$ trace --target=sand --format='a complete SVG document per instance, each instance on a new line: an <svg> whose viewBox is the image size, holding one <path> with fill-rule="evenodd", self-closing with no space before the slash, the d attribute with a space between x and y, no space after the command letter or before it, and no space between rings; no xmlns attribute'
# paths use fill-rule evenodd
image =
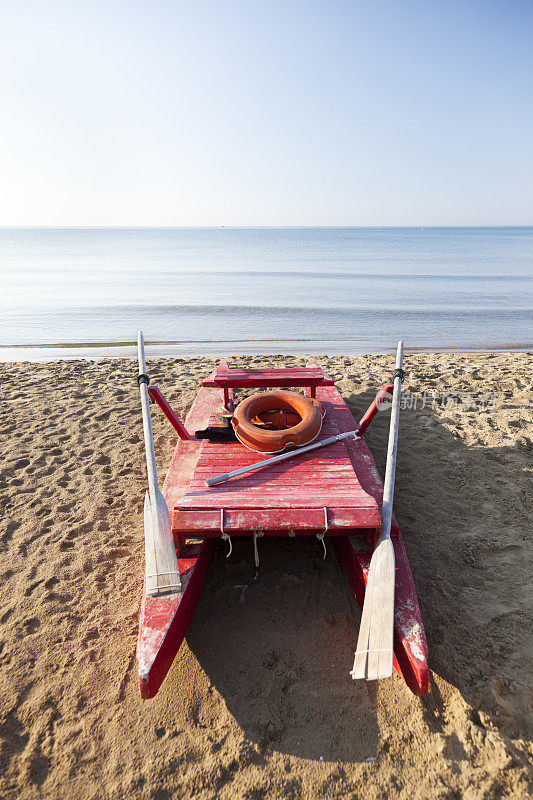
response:
<svg viewBox="0 0 533 800"><path fill-rule="evenodd" d="M431 667L430 694L416 699L397 675L378 684L354 683L349 676L360 616L331 548L325 563L317 540L261 542L261 578L239 603L239 588L251 571L250 543L239 541L230 560L221 542L186 641L155 700L141 702L138 696L135 649L143 563L143 499L145 472L140 411L134 361L112 360L2 365L1 462L2 539L0 633L0 795L4 798L259 798L467 798L527 798L532 729L531 522L532 437L530 379L533 358L526 353L407 355L405 391L417 397L417 406L402 409L395 507L409 555L427 635ZM368 357L316 357L335 380L357 418L391 370L393 355ZM182 417L214 363L212 359L159 359L149 363L150 373ZM175 438L161 414L154 411L154 431L161 478L170 460ZM366 435L381 472L384 467L388 416L380 413ZM304 357L234 358L240 364L304 364ZM453 406L458 395L472 408Z"/></svg>

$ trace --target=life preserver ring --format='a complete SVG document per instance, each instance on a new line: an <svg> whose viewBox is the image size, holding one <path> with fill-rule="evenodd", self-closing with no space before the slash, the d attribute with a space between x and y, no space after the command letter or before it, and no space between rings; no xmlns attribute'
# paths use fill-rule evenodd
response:
<svg viewBox="0 0 533 800"><path fill-rule="evenodd" d="M231 422L237 437L242 444L253 450L266 453L278 453L289 447L300 447L313 441L320 432L325 411L318 401L291 391L277 390L252 395L241 402L235 410Z"/></svg>

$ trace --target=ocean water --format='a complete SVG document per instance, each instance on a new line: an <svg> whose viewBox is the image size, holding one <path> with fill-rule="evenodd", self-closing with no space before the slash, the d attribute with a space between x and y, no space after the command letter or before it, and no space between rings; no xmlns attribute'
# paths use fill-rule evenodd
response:
<svg viewBox="0 0 533 800"><path fill-rule="evenodd" d="M137 329L143 328L150 355L229 355L243 353L370 353L393 349L398 338L404 338L407 347L431 349L525 348L533 342L533 228L219 228L49 229L0 229L0 360L36 360L51 358L133 355Z"/></svg>

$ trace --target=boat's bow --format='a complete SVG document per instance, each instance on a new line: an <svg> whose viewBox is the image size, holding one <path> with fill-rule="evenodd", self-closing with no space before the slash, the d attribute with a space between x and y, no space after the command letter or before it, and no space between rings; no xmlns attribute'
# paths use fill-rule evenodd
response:
<svg viewBox="0 0 533 800"><path fill-rule="evenodd" d="M213 542L209 541L199 544L185 545L181 550L178 560L181 582L181 592L172 595L155 597L148 594L144 585L141 607L139 631L136 654L138 663L140 692L142 698L151 698L156 694L171 665L185 635L198 602L201 593L212 552Z"/></svg>

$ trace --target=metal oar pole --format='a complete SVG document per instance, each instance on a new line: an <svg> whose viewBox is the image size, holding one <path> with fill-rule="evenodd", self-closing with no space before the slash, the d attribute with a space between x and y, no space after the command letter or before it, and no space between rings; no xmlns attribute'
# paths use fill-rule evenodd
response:
<svg viewBox="0 0 533 800"><path fill-rule="evenodd" d="M170 594L182 591L176 552L172 534L170 516L166 502L158 486L156 463L150 412L148 389L149 378L146 372L143 333L138 331L138 355L139 369L138 380L140 391L148 481L148 490L145 495L144 515L146 573L146 593L152 595Z"/></svg>
<svg viewBox="0 0 533 800"><path fill-rule="evenodd" d="M155 490L158 486L156 462L150 411L148 390L149 378L146 372L146 365L145 361L143 333L139 330L138 335L138 363L139 367L138 382L140 391L144 437L149 493L151 499L155 498Z"/></svg>
<svg viewBox="0 0 533 800"><path fill-rule="evenodd" d="M357 431L349 431L328 438L273 457L235 470L231 472L218 475L205 481L206 486L210 487L227 481L234 477L292 458L296 456L313 450L318 449L347 438L358 439Z"/></svg>
<svg viewBox="0 0 533 800"><path fill-rule="evenodd" d="M354 679L363 679L372 680L389 677L392 673L393 665L394 597L395 587L395 564L394 547L390 537L394 489L401 389L403 352L403 341L398 341L392 405L382 507L382 525L377 544L371 559L366 588L359 634L353 668L351 674Z"/></svg>

